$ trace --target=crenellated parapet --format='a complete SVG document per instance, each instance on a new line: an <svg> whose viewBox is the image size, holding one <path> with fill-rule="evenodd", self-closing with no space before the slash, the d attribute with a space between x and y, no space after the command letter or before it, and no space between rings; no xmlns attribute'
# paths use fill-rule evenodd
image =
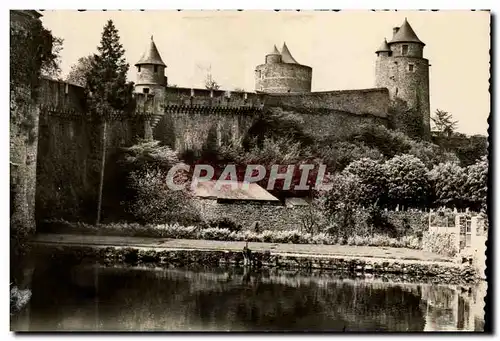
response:
<svg viewBox="0 0 500 341"><path fill-rule="evenodd" d="M213 107L213 106L238 108L236 107L261 107L264 103L264 96L252 92L236 91L216 90L204 89L188 88L166 87L165 102L166 105L189 105Z"/></svg>

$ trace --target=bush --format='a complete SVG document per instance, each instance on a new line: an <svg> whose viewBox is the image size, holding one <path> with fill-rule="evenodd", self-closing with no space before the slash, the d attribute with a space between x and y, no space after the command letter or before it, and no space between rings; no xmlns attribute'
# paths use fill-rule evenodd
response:
<svg viewBox="0 0 500 341"><path fill-rule="evenodd" d="M232 232L238 232L242 230L242 226L236 223L230 219L226 217L218 220L213 220L209 222L209 226L212 227L216 228L227 229L231 231Z"/></svg>
<svg viewBox="0 0 500 341"><path fill-rule="evenodd" d="M313 244L332 245L339 244L343 245L372 246L406 247L416 249L420 249L420 242L418 236L405 236L401 238L392 238L386 235L378 234L370 235L366 234L362 235L355 233L344 236L336 236L331 232L322 232L314 235L309 233L304 233L298 230L281 231L267 230L258 233L248 230L236 232L225 228L212 227L201 229L195 226L184 226L177 224L171 224L149 225L143 226L136 224L117 224L101 225L97 228L93 226L85 224L64 222L65 229L58 230L61 234L67 232L69 226L73 233L100 235L119 235L181 239L198 239L228 241L239 241L296 244ZM332 225L330 229L336 228Z"/></svg>
<svg viewBox="0 0 500 341"><path fill-rule="evenodd" d="M173 190L169 188L166 179L166 174L160 170L147 170L143 172L133 172L130 176L129 180L130 188L134 190L135 195L131 202L129 202L127 208L129 212L138 221L144 223L157 223L176 222L184 224L192 224L201 221L198 211L193 203L191 193L185 190Z"/></svg>
<svg viewBox="0 0 500 341"><path fill-rule="evenodd" d="M453 257L458 253L457 243L456 238L454 234L442 233L436 233L427 231L423 234L422 243L422 248L424 251L428 251L439 254L444 256Z"/></svg>
<svg viewBox="0 0 500 341"><path fill-rule="evenodd" d="M231 233L232 232L228 229L224 228L209 228L200 230L199 235L201 239L214 240L218 240L223 241L228 240Z"/></svg>
<svg viewBox="0 0 500 341"><path fill-rule="evenodd" d="M30 299L32 294L31 290L27 289L23 290L20 289L16 286L15 286L11 288L10 293L10 303L11 315L12 315L22 310L28 303Z"/></svg>

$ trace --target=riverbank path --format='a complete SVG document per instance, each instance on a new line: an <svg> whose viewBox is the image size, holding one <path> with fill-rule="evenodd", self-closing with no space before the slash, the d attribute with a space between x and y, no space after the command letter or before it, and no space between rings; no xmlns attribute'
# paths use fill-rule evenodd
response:
<svg viewBox="0 0 500 341"><path fill-rule="evenodd" d="M162 250L193 250L216 251L242 251L247 242L182 239L120 236L87 235L67 234L36 234L31 242L38 245L84 246L103 247L129 247ZM302 256L326 256L351 258L374 258L406 261L429 262L453 262L453 259L425 251L405 248L362 246L334 245L292 244L249 242L248 247L255 252L262 252L269 251L273 254L284 254Z"/></svg>

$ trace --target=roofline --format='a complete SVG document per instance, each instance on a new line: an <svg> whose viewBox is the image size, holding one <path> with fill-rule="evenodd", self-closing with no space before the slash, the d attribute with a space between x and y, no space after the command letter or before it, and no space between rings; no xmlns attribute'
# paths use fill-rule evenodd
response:
<svg viewBox="0 0 500 341"><path fill-rule="evenodd" d="M145 65L159 65L164 67L167 68L167 65L163 63L158 63L142 62L138 62L134 64L134 66Z"/></svg>
<svg viewBox="0 0 500 341"><path fill-rule="evenodd" d="M399 41L391 41L387 43L390 47L391 44L402 43L411 43L420 44L424 46L427 45L421 41L417 42L417 41L398 40Z"/></svg>

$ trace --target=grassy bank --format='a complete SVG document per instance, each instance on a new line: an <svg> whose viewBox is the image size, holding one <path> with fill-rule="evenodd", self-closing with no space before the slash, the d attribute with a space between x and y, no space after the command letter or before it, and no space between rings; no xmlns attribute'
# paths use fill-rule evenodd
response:
<svg viewBox="0 0 500 341"><path fill-rule="evenodd" d="M197 226L184 226L176 224L168 224L146 225L122 223L110 224L96 226L83 223L75 223L58 220L45 223L43 227L44 232L59 233L68 233L98 235L146 237L181 239L194 239L228 241L238 241L299 244L345 245L364 246L398 247L416 249L422 249L421 240L415 236L404 236L400 238L393 238L383 235L376 234L363 236L353 235L346 238L334 236L323 232L314 234L296 230L280 231L264 230L260 232L248 231L233 231L228 228L212 227L204 228Z"/></svg>

